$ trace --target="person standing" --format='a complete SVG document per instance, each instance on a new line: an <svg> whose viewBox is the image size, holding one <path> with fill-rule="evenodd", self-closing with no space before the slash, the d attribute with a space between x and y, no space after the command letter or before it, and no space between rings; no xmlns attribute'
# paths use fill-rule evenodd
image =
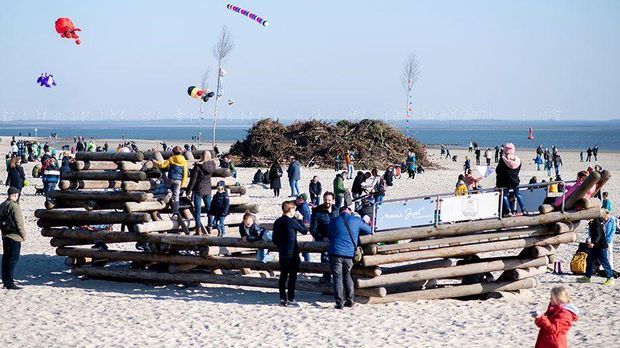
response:
<svg viewBox="0 0 620 348"><path fill-rule="evenodd" d="M613 242L614 236L616 232L617 226L618 226L616 217L611 214L609 210L606 211L604 216L605 222L605 236L608 246L607 251L608 249L608 258L611 270L615 269L614 268L613 251Z"/></svg>
<svg viewBox="0 0 620 348"><path fill-rule="evenodd" d="M18 290L22 288L15 284L14 277L14 272L20 255L21 245L25 239L25 229L24 220L18 200L21 191L14 187L8 189L8 199L0 205L0 227L2 234L3 249L2 266L2 279L4 288L12 290Z"/></svg>
<svg viewBox="0 0 620 348"><path fill-rule="evenodd" d="M326 241L328 237L328 227L331 219L338 216L338 210L334 205L335 196L332 192L326 191L323 196L323 203L313 209L310 222L310 232L315 241ZM331 278L330 273L324 273L320 281L324 283L329 283ZM321 263L329 263L328 253L324 251L321 255Z"/></svg>
<svg viewBox="0 0 620 348"><path fill-rule="evenodd" d="M368 235L372 233L371 227L362 221L361 217L352 216L349 207L341 207L339 216L331 220L328 227L328 238L330 242L328 250L330 267L333 278L333 287L336 304L335 309L343 309L343 306L348 307L354 307L354 286L351 274L351 270L353 266L353 260L360 235Z"/></svg>
<svg viewBox="0 0 620 348"><path fill-rule="evenodd" d="M289 182L291 189L291 197L297 197L300 193L298 183L301 177L301 164L296 160L294 156L290 156L290 163L287 171Z"/></svg>
<svg viewBox="0 0 620 348"><path fill-rule="evenodd" d="M19 202L19 197L21 196L21 192L24 186L26 179L25 173L22 166L21 166L19 157L15 156L11 156L10 162L8 170L7 179L5 185L13 188L17 189L18 193L17 202Z"/></svg>
<svg viewBox="0 0 620 348"><path fill-rule="evenodd" d="M349 180L353 179L354 166L353 165L353 157L352 153L350 149L348 149L345 154L345 161L347 168L347 179Z"/></svg>
<svg viewBox="0 0 620 348"><path fill-rule="evenodd" d="M280 306L298 306L295 300L295 287L300 264L299 249L297 241L297 232L307 235L307 228L296 218L295 203L291 201L286 201L282 203L281 208L283 215L274 222L273 235L273 242L278 249L279 255L279 263L280 273L279 284Z"/></svg>
<svg viewBox="0 0 620 348"><path fill-rule="evenodd" d="M486 160L486 165L489 166L491 165L491 152L490 148L487 148L484 153L484 157Z"/></svg>
<svg viewBox="0 0 620 348"><path fill-rule="evenodd" d="M500 148L497 144L495 147L495 149L494 162L497 163L499 162L500 154Z"/></svg>
<svg viewBox="0 0 620 348"><path fill-rule="evenodd" d="M188 179L188 173L187 162L184 156L182 154L183 150L180 146L175 146L172 151L173 155L168 159L162 162L154 160L153 162L157 165L159 169L168 169L167 178L168 186L172 193L172 208L173 214L178 215L179 213L179 203L181 188L186 187Z"/></svg>
<svg viewBox="0 0 620 348"><path fill-rule="evenodd" d="M212 223L214 228L218 229L218 236L222 238L225 234L225 219L229 212L230 201L225 186L225 182L222 180L217 183L217 191L213 197L210 208L209 213L211 217Z"/></svg>
<svg viewBox="0 0 620 348"><path fill-rule="evenodd" d="M470 141L468 145L468 153L472 153L473 149L473 143Z"/></svg>
<svg viewBox="0 0 620 348"><path fill-rule="evenodd" d="M201 222L202 204L204 203L207 213L210 212L212 187L212 175L215 170L216 165L208 151L203 151L200 160L195 163L190 173L190 178L188 186L186 190L188 196L193 195L194 213L196 225L195 231L196 235L202 235L204 226ZM208 214L208 227L211 227L212 223Z"/></svg>
<svg viewBox="0 0 620 348"><path fill-rule="evenodd" d="M515 147L511 142L504 145L504 153L496 169L496 187L503 189L503 214L511 216L516 213L508 198L509 193L512 193L516 198L522 212L526 215L525 207L525 203L518 187L520 182L519 174L522 164L520 158L515 153Z"/></svg>
<svg viewBox="0 0 620 348"><path fill-rule="evenodd" d="M599 148L598 150L598 145L595 145L592 150L592 154L594 157L595 162L599 161L598 160L598 154Z"/></svg>
<svg viewBox="0 0 620 348"><path fill-rule="evenodd" d="M474 151L476 161L476 165L480 165L481 151L481 150L477 145Z"/></svg>
<svg viewBox="0 0 620 348"><path fill-rule="evenodd" d="M564 348L568 347L567 338L567 334L571 327L574 321L578 320L579 311L576 306L570 304L570 297L567 289L563 286L553 287L551 291L550 301L547 310L544 314L537 311L533 313L535 325L540 328L536 341L535 348L550 348L555 347L560 348Z"/></svg>
<svg viewBox="0 0 620 348"><path fill-rule="evenodd" d="M608 210L606 211L611 211L612 209L611 201L609 198L609 193L607 192L603 192L602 195L603 200L602 201L602 208Z"/></svg>
<svg viewBox="0 0 620 348"><path fill-rule="evenodd" d="M338 173L335 178L333 182L333 187L335 198L335 203L336 209L338 209L344 205L344 200L346 189L344 183L344 181L343 174L339 173Z"/></svg>
<svg viewBox="0 0 620 348"><path fill-rule="evenodd" d="M60 179L61 172L60 172L57 160L53 157L48 157L44 162L41 172L42 176L42 180L44 187L44 192L46 200L49 200L49 192L56 190L57 184L59 183Z"/></svg>
<svg viewBox="0 0 620 348"><path fill-rule="evenodd" d="M592 151L591 147L588 147L586 151L587 155L586 160L586 162L591 162L592 152Z"/></svg>
<svg viewBox="0 0 620 348"><path fill-rule="evenodd" d="M595 270L594 264L598 261L604 270L607 278L603 285L614 285L615 281L613 277L613 271L610 264L609 259L608 245L606 235L606 226L609 216L607 215L603 218L596 218L591 221L588 226L590 241L587 245L588 249L589 249L586 261L586 271L585 276L577 279L578 282L583 283L587 283L591 282L591 277Z"/></svg>
<svg viewBox="0 0 620 348"><path fill-rule="evenodd" d="M311 202L313 206L318 206L320 203L320 198L322 191L322 185L317 176L314 176L311 181L309 186L309 190Z"/></svg>
<svg viewBox="0 0 620 348"><path fill-rule="evenodd" d="M555 171L555 175L558 176L560 175L560 168L563 164L562 162L561 155L560 154L556 152L552 157L553 159L553 166Z"/></svg>
<svg viewBox="0 0 620 348"><path fill-rule="evenodd" d="M359 201L358 198L362 196L364 193L363 183L367 178L363 172L362 171L358 171L354 180L352 184L351 191L354 202L355 200L355 204L356 210L359 205Z"/></svg>
<svg viewBox="0 0 620 348"><path fill-rule="evenodd" d="M278 160L275 160L271 166L269 172L270 188L273 189L275 197L279 197L281 188L281 178L283 174L283 170L281 166L280 165Z"/></svg>
<svg viewBox="0 0 620 348"><path fill-rule="evenodd" d="M413 151L409 151L407 159L407 166L408 178L415 179L416 167L417 163L416 155Z"/></svg>

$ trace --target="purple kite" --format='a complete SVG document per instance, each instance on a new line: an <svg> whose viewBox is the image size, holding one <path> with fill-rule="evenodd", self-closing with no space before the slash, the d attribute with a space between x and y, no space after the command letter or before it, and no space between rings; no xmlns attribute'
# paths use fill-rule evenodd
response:
<svg viewBox="0 0 620 348"><path fill-rule="evenodd" d="M42 73L37 80L37 83L44 87L51 88L52 86L56 86L56 83L54 78L53 75L46 73Z"/></svg>
<svg viewBox="0 0 620 348"><path fill-rule="evenodd" d="M237 5L228 4L227 7L228 9L241 14L257 22L265 27L269 25L268 21L249 11L240 7L236 6Z"/></svg>

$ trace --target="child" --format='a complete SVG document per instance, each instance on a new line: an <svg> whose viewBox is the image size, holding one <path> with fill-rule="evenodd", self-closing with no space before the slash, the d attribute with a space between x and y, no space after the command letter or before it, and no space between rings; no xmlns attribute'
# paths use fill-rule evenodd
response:
<svg viewBox="0 0 620 348"><path fill-rule="evenodd" d="M465 176L462 174L460 174L458 178L458 180L456 184L455 194L456 196L467 195L468 191L467 185L465 183Z"/></svg>
<svg viewBox="0 0 620 348"><path fill-rule="evenodd" d="M611 205L611 201L608 197L608 192L603 192L602 196L603 198L602 204L602 208L607 210L611 212L612 207Z"/></svg>
<svg viewBox="0 0 620 348"><path fill-rule="evenodd" d="M465 158L464 167L463 166L464 170L464 173L467 173L468 170L471 169L471 163L470 159L466 156Z"/></svg>
<svg viewBox="0 0 620 348"><path fill-rule="evenodd" d="M209 213L213 218L213 227L218 229L218 236L223 237L225 234L225 218L228 214L229 208L229 198L225 188L225 182L220 180L217 184L217 191L212 200Z"/></svg>
<svg viewBox="0 0 620 348"><path fill-rule="evenodd" d="M567 289L563 286L558 286L551 290L550 302L547 310L543 315L537 311L532 314L535 318L535 324L540 328L535 347L539 348L568 347L567 340L567 334L573 322L577 320L579 312L577 308L570 303L570 297Z"/></svg>
<svg viewBox="0 0 620 348"><path fill-rule="evenodd" d="M258 240L271 241L272 239L272 233L268 231L264 228L257 225L255 216L250 212L246 211L243 217L242 222L239 227L239 232L242 240L247 241L260 241ZM274 260L274 256L269 254L267 249L258 249L257 254L257 261L265 262L270 262Z"/></svg>

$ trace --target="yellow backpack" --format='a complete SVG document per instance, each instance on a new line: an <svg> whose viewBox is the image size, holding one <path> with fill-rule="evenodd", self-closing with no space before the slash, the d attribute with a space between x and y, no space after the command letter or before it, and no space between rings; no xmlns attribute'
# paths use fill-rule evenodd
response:
<svg viewBox="0 0 620 348"><path fill-rule="evenodd" d="M575 274L585 274L586 270L586 267L587 253L583 252L577 252L573 257L570 263L570 268L572 273Z"/></svg>

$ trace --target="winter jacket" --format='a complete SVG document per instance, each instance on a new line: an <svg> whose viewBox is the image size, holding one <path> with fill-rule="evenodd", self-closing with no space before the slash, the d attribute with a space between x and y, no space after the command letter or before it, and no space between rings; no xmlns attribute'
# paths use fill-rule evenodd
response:
<svg viewBox="0 0 620 348"><path fill-rule="evenodd" d="M557 305L550 304L545 314L535 319L535 323L540 329L536 343L535 348L568 348L567 338L567 334L573 323L573 322L577 320L579 312L577 308L571 304Z"/></svg>
<svg viewBox="0 0 620 348"><path fill-rule="evenodd" d="M344 183L344 179L340 176L336 176L336 177L333 182L334 191L334 195L337 197L344 197L345 191L346 191Z"/></svg>
<svg viewBox="0 0 620 348"><path fill-rule="evenodd" d="M606 222L601 218L596 218L591 220L588 226L588 230L591 242L594 246L595 249L608 249L608 244L606 236Z"/></svg>
<svg viewBox="0 0 620 348"><path fill-rule="evenodd" d="M214 195L212 199L211 204L209 211L209 215L216 217L224 217L228 215L230 201L227 192L223 191L224 192L218 192Z"/></svg>
<svg viewBox="0 0 620 348"><path fill-rule="evenodd" d="M272 166L269 171L270 187L272 189L281 189L281 177L283 173L282 169L279 165L277 166Z"/></svg>
<svg viewBox="0 0 620 348"><path fill-rule="evenodd" d="M278 247L280 259L289 258L299 255L299 249L297 241L297 232L304 234L307 234L307 230L305 226L296 219L286 216L282 216L274 222L272 242Z"/></svg>
<svg viewBox="0 0 620 348"><path fill-rule="evenodd" d="M330 242L328 250L329 255L344 257L353 259L358 241L360 235L368 235L372 233L371 227L365 223L358 217L344 212L337 217L331 220L328 227L328 237ZM348 223L351 233L347 230L346 223Z"/></svg>
<svg viewBox="0 0 620 348"><path fill-rule="evenodd" d="M26 231L24 223L24 219L21 210L21 208L18 203L11 201L7 199L7 200L0 204L0 221L7 221L6 228L2 228L2 237L10 239L17 242L23 242L25 239L25 233Z"/></svg>
<svg viewBox="0 0 620 348"><path fill-rule="evenodd" d="M521 165L514 169L509 168L504 161L503 157L499 162L496 168L496 187L501 188L512 188L518 186L520 182L519 175Z"/></svg>
<svg viewBox="0 0 620 348"><path fill-rule="evenodd" d="M248 229L242 222L239 227L239 232L241 237L245 237L248 241L255 241L262 240L262 238L266 231L266 229L262 227L255 223L251 226Z"/></svg>
<svg viewBox="0 0 620 348"><path fill-rule="evenodd" d="M202 196L210 196L212 191L212 182L211 178L213 173L215 170L215 161L209 160L200 164L196 163L192 169L190 174L190 178L189 183L187 187L187 192L193 192L198 194Z"/></svg>
<svg viewBox="0 0 620 348"><path fill-rule="evenodd" d="M264 175L260 169L259 168L255 174L254 174L252 182L254 184L260 184L264 181L263 180Z"/></svg>
<svg viewBox="0 0 620 348"><path fill-rule="evenodd" d="M287 173L290 180L300 180L301 176L301 164L296 160L290 164L287 170Z"/></svg>
<svg viewBox="0 0 620 348"><path fill-rule="evenodd" d="M322 184L318 181L316 182L310 182L309 188L310 198L313 199L320 196L322 192Z"/></svg>
<svg viewBox="0 0 620 348"><path fill-rule="evenodd" d="M169 159L162 162L156 162L160 169L168 169L168 178L172 180L181 180L181 187L186 187L188 179L188 174L187 161L183 155L172 155Z"/></svg>
<svg viewBox="0 0 620 348"><path fill-rule="evenodd" d="M310 223L310 232L313 237L317 240L322 240L328 236L328 226L332 218L338 217L338 209L334 206L332 206L332 210L330 213L324 204L321 204L313 209L311 216Z"/></svg>
<svg viewBox="0 0 620 348"><path fill-rule="evenodd" d="M384 174L384 176L385 182L387 186L393 186L394 172L393 170L386 170Z"/></svg>
<svg viewBox="0 0 620 348"><path fill-rule="evenodd" d="M304 201L301 204L297 205L297 209L303 217L303 223L305 224L309 224L311 219L311 214L310 209L308 203Z"/></svg>
<svg viewBox="0 0 620 348"><path fill-rule="evenodd" d="M362 195L364 191L363 186L362 186L365 180L365 176L362 172L358 172L358 173L354 179L351 189L352 194L361 195Z"/></svg>
<svg viewBox="0 0 620 348"><path fill-rule="evenodd" d="M22 166L16 166L18 167L8 169L8 173L6 183L7 186L16 188L20 190L24 187L24 182L26 179L26 177Z"/></svg>
<svg viewBox="0 0 620 348"><path fill-rule="evenodd" d="M611 215L605 224L605 237L608 245L610 245L613 241L614 235L616 231L617 227L617 221L616 217L612 216Z"/></svg>

